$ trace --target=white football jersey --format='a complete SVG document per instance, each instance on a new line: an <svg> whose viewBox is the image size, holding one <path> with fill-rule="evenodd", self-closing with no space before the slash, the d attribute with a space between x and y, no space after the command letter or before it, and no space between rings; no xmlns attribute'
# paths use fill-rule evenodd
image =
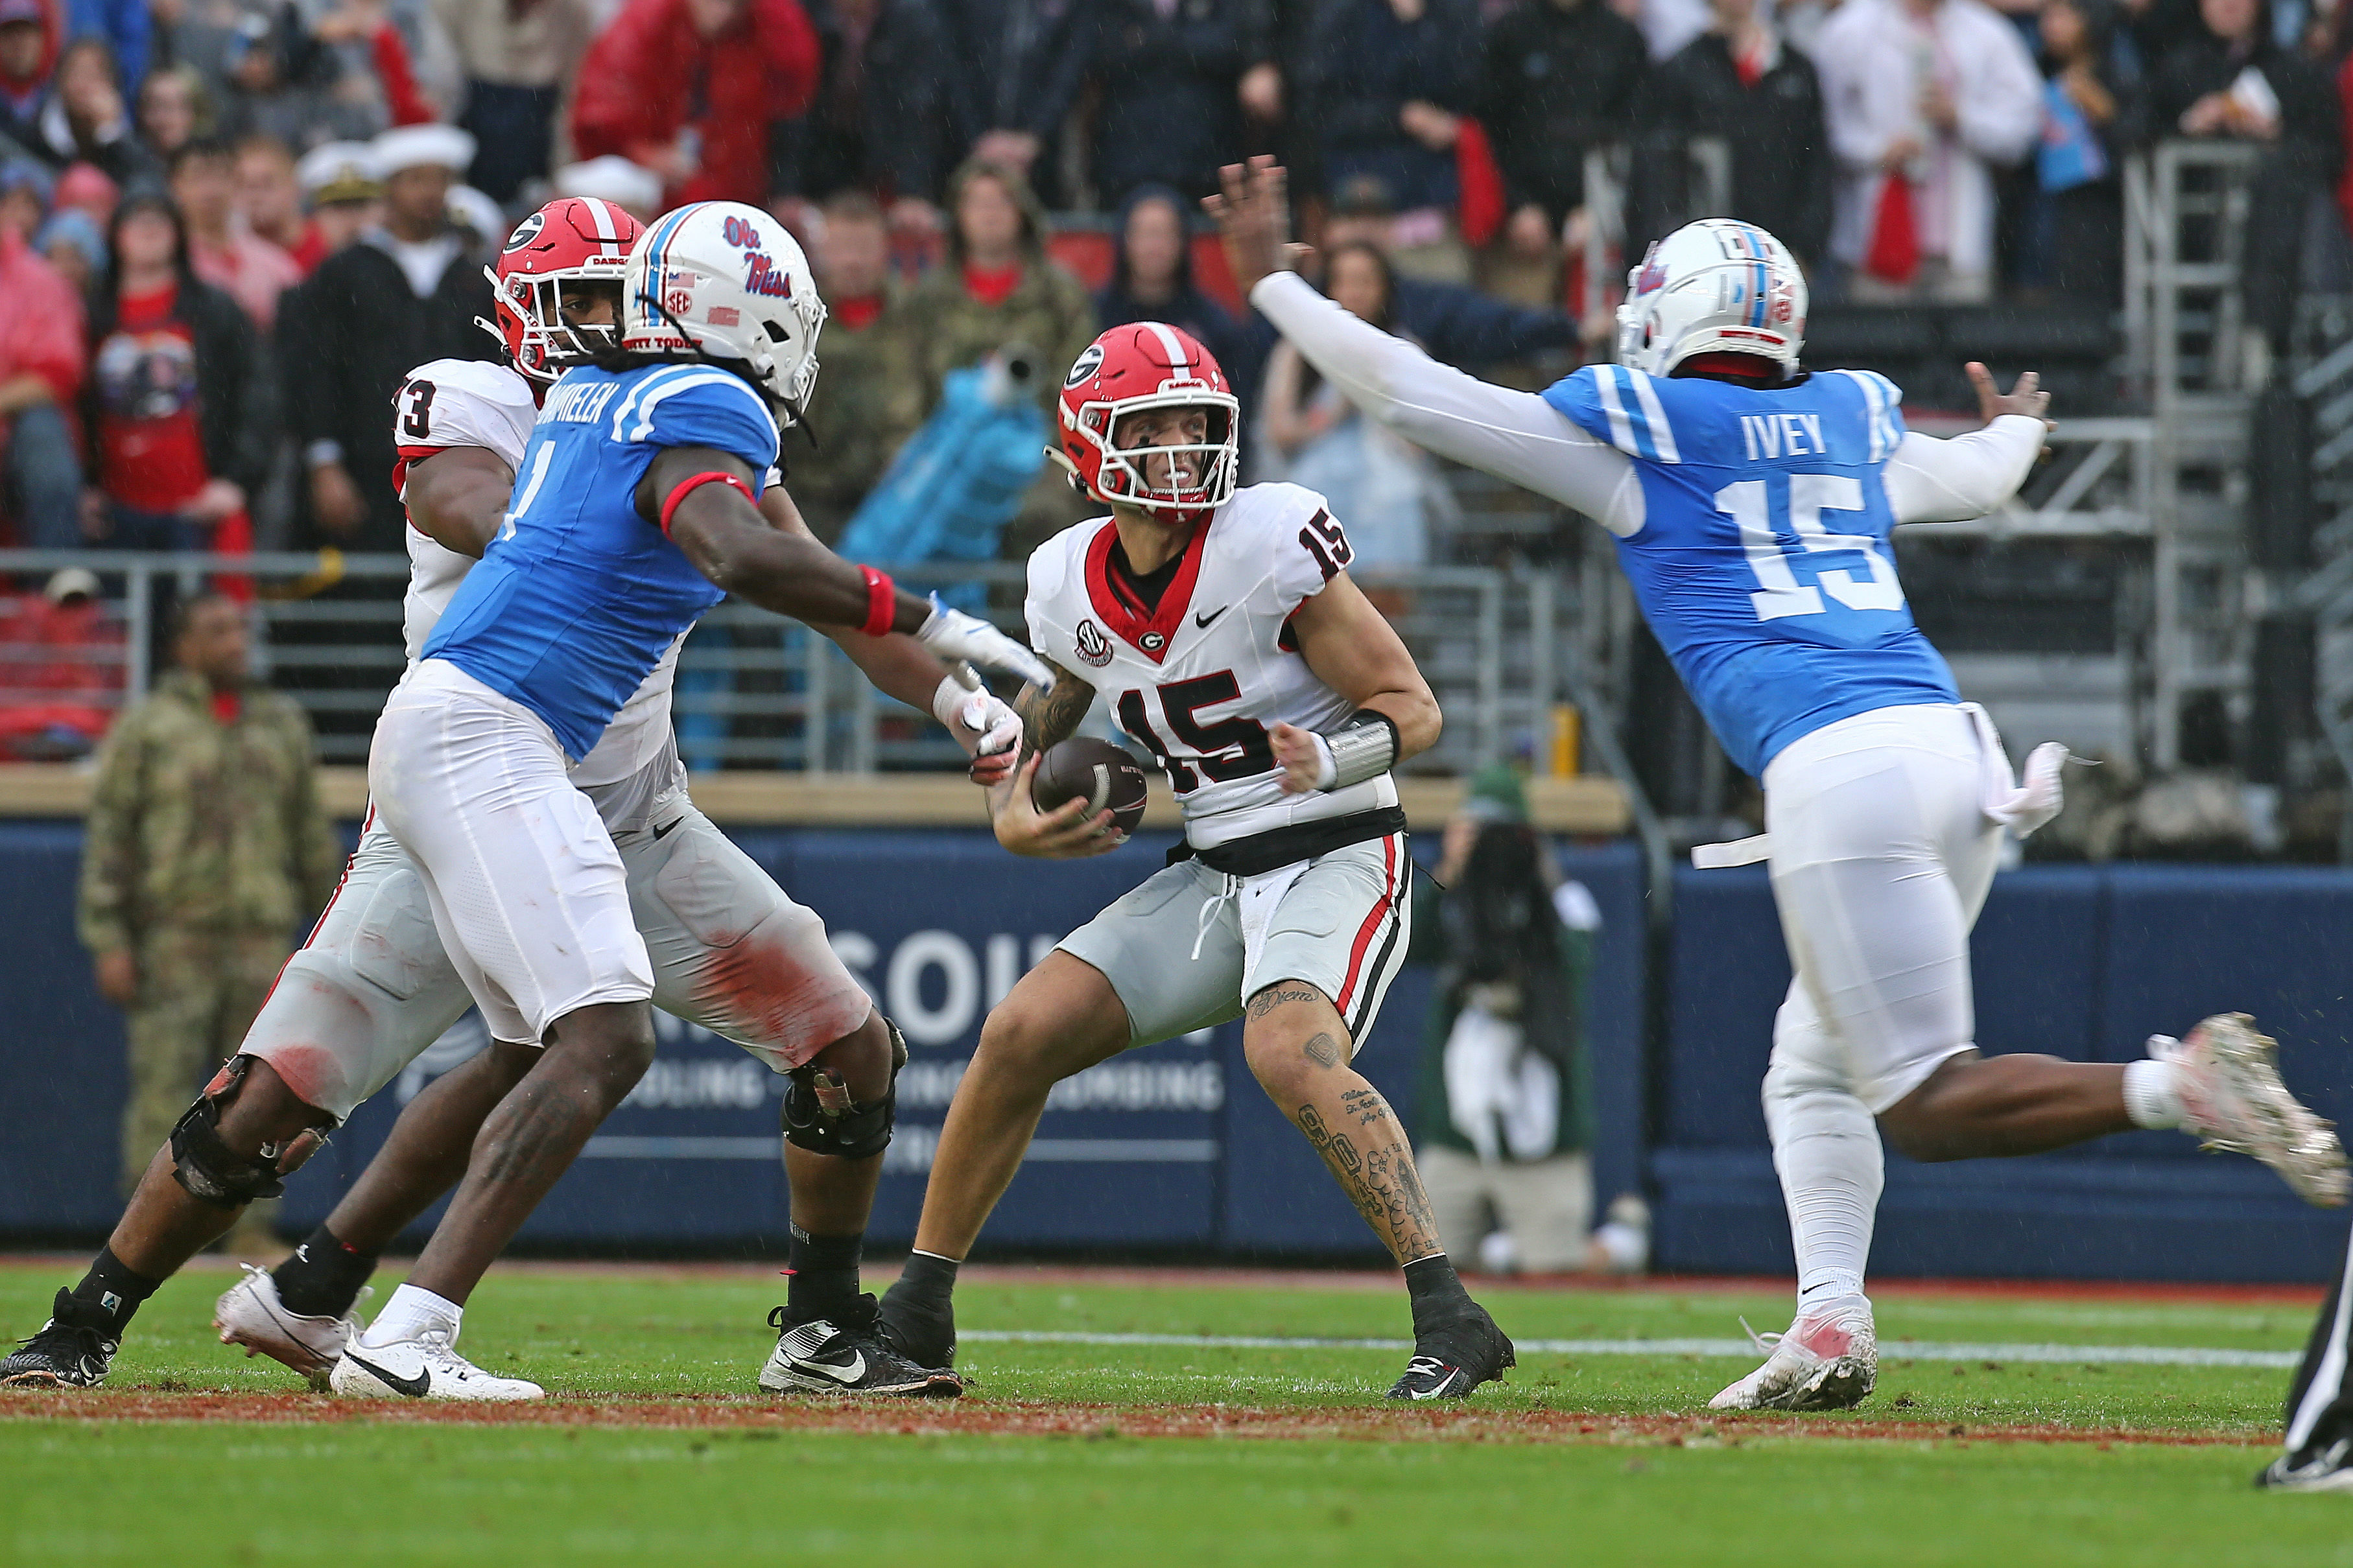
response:
<svg viewBox="0 0 2353 1568"><path fill-rule="evenodd" d="M1335 727L1355 706L1313 674L1286 626L1302 603L1320 592L1353 557L1345 534L1318 493L1278 482L1243 488L1196 534L1155 610L1139 604L1107 571L1117 526L1107 517L1079 524L1049 540L1029 560L1026 613L1032 647L1103 692L1120 728L1162 759L1186 817L1188 842L1201 850L1286 826L1395 805L1398 796L1388 774L1339 790L1285 795L1268 732L1277 721L1320 732Z"/></svg>
<svg viewBox="0 0 2353 1568"><path fill-rule="evenodd" d="M395 399L396 484L405 487L406 466L443 449L479 447L498 455L512 472L518 469L541 409L533 384L507 364L445 358L418 366L407 375ZM670 697L681 638L671 646L606 729L590 752L569 771L574 783L583 787L607 784L630 777L653 760L671 736ZM412 523L406 531L412 573L404 603L404 637L411 667L474 561L431 540Z"/></svg>

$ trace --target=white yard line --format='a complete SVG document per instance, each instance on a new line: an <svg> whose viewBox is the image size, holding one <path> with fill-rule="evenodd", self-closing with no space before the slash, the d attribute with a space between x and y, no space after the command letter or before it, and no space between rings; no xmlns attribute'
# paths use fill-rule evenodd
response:
<svg viewBox="0 0 2353 1568"><path fill-rule="evenodd" d="M2297 1365L2300 1352L2222 1348L2042 1343L1967 1343L1883 1340L1879 1352L1885 1361L1982 1362L2078 1364L2088 1363L2290 1369ZM1399 1339L1204 1335L1033 1331L965 1331L957 1333L961 1342L1210 1349L1348 1349L1390 1352L1410 1352L1413 1342ZM1762 1352L1746 1341L1730 1339L1520 1340L1514 1343L1522 1353L1599 1356L1687 1356L1753 1360Z"/></svg>

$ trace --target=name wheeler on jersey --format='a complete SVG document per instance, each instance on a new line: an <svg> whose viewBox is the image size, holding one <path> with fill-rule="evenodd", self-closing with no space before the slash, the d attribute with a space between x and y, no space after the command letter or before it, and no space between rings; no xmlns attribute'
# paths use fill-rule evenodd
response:
<svg viewBox="0 0 2353 1568"><path fill-rule="evenodd" d="M1268 731L1278 721L1314 731L1330 730L1354 710L1351 703L1313 674L1290 636L1286 623L1303 603L1321 591L1352 559L1345 531L1315 492L1285 483L1243 488L1195 532L1156 607L1142 604L1109 566L1118 530L1107 517L1082 523L1048 541L1030 557L1026 609L1032 647L1104 694L1121 728L1162 759L1187 820L1188 841L1202 850L1283 826L1396 805L1396 788L1388 774L1336 791L1286 795Z"/></svg>
<svg viewBox="0 0 2353 1568"><path fill-rule="evenodd" d="M1583 368L1545 392L1546 401L1582 428L1634 458L1647 509L1642 528L1617 540L1621 562L1648 620L1728 754L1754 776L1789 742L1834 721L1876 708L1959 700L1947 665L1914 623L1894 569L1883 470L1905 436L1896 387L1872 372L1822 372L1770 390L1696 378L1658 378L1619 365Z"/></svg>
<svg viewBox="0 0 2353 1568"><path fill-rule="evenodd" d="M570 370L549 395L519 468L512 509L481 561L467 576L424 649L424 658L445 659L545 720L568 757L585 757L619 709L705 611L724 596L634 504L635 490L658 452L673 447L703 446L732 454L760 473L776 462L777 431L766 405L753 388L730 371L703 365L661 365L617 373L586 367Z"/></svg>

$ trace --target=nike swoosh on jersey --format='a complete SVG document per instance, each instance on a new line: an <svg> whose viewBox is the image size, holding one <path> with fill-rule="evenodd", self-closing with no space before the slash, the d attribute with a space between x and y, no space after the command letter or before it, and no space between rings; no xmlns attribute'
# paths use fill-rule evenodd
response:
<svg viewBox="0 0 2353 1568"><path fill-rule="evenodd" d="M396 1392L408 1397L425 1397L431 1384L429 1369L422 1370L413 1377L402 1377L366 1361L355 1353L347 1350L344 1354L356 1366L374 1376Z"/></svg>
<svg viewBox="0 0 2353 1568"><path fill-rule="evenodd" d="M684 821L681 817L652 829L652 838L658 841L678 827Z"/></svg>
<svg viewBox="0 0 2353 1568"><path fill-rule="evenodd" d="M1197 612L1194 618L1197 627L1206 628L1230 606L1220 606L1218 610L1203 615Z"/></svg>

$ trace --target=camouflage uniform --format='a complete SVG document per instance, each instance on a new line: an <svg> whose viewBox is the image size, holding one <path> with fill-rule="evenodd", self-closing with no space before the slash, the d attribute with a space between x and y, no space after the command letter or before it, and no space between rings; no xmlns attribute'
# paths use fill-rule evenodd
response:
<svg viewBox="0 0 2353 1568"><path fill-rule="evenodd" d="M1023 344L1040 356L1035 395L1050 421L1065 373L1097 333L1092 300L1082 284L1044 254L1044 211L1023 180L993 165L971 161L956 171L943 204L952 216L964 184L979 173L1002 179L1022 207L1025 218L1023 275L1009 295L993 306L972 297L964 281L965 256L960 237L951 221L946 263L922 279L906 299L900 327L904 346L902 361L919 390L918 423L938 404L947 372L977 363L1003 346ZM1102 510L1071 491L1062 468L1050 463L1026 497L1020 513L1006 531L1001 553L1008 560L1024 560L1038 543L1070 524Z"/></svg>
<svg viewBox="0 0 2353 1568"><path fill-rule="evenodd" d="M812 409L812 428L818 437L814 450L801 437L788 434L783 446L790 493L815 534L831 546L902 445L921 422L925 394L908 370L902 323L904 305L898 289L887 290L881 312L862 329L852 329L837 315L828 317L818 338L819 390Z"/></svg>
<svg viewBox="0 0 2353 1568"><path fill-rule="evenodd" d="M318 910L335 885L344 853L318 798L311 727L300 706L265 687L246 688L235 718L218 719L210 685L193 673L175 670L115 723L100 752L86 832L79 913L80 939L95 956L127 949L135 954L139 989L127 1015L131 1089L122 1124L125 1188L132 1185L215 1068L235 1050L290 951L296 922Z"/></svg>

